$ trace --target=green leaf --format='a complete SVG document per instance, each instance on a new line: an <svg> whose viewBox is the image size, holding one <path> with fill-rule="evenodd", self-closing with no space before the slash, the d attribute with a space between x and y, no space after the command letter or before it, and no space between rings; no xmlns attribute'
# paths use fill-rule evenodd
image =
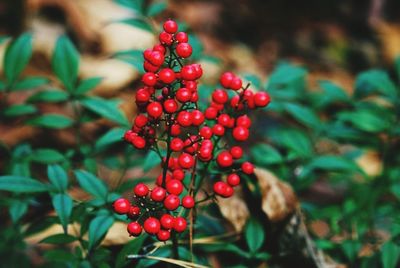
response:
<svg viewBox="0 0 400 268"><path fill-rule="evenodd" d="M353 112L343 112L338 115L338 118L343 121L349 122L355 127L363 131L375 133L384 131L391 126L389 121L390 117L384 115L388 114L379 110L375 109L362 108L357 110Z"/></svg>
<svg viewBox="0 0 400 268"><path fill-rule="evenodd" d="M38 243L56 244L68 244L72 242L77 241L77 238L73 236L66 234L57 234L46 237Z"/></svg>
<svg viewBox="0 0 400 268"><path fill-rule="evenodd" d="M9 210L10 215L13 222L14 223L18 222L18 221L27 211L28 207L28 203L24 200L12 200Z"/></svg>
<svg viewBox="0 0 400 268"><path fill-rule="evenodd" d="M53 196L52 200L53 206L59 218L65 234L67 234L67 228L72 210L73 206L73 200L66 194L57 194Z"/></svg>
<svg viewBox="0 0 400 268"><path fill-rule="evenodd" d="M251 253L255 253L256 252L261 248L263 244L265 239L265 235L263 226L255 219L254 218L250 218L247 223L245 229L245 236L248 247Z"/></svg>
<svg viewBox="0 0 400 268"><path fill-rule="evenodd" d="M384 244L381 249L381 259L383 264L383 268L394 268L398 267L400 256L400 247L394 243L390 241Z"/></svg>
<svg viewBox="0 0 400 268"><path fill-rule="evenodd" d="M126 18L128 19L123 19L115 21L113 22L127 24L136 28L138 28L152 33L153 31L153 30L150 24L146 21L142 19L136 18Z"/></svg>
<svg viewBox="0 0 400 268"><path fill-rule="evenodd" d="M9 85L12 84L19 76L25 67L28 63L31 57L32 53L32 33L24 33L10 44L7 48L5 53L3 65L4 67L4 73Z"/></svg>
<svg viewBox="0 0 400 268"><path fill-rule="evenodd" d="M324 91L322 94L321 98L317 104L319 107L328 105L329 104L336 102L347 102L351 99L349 97L343 89L330 81L326 80L322 80L324 81L319 81L319 85L323 90Z"/></svg>
<svg viewBox="0 0 400 268"><path fill-rule="evenodd" d="M65 116L57 114L46 114L37 117L28 121L27 123L34 126L49 128L60 129L69 127L73 124L73 120Z"/></svg>
<svg viewBox="0 0 400 268"><path fill-rule="evenodd" d="M89 237L89 242L88 249L90 250L94 248L103 238L107 232L114 222L114 217L110 215L99 215L92 220L89 225L89 229L88 233Z"/></svg>
<svg viewBox="0 0 400 268"><path fill-rule="evenodd" d="M287 112L292 116L299 122L309 127L314 128L320 128L321 126L321 122L317 115L314 111L307 107L298 104L292 103L286 103L284 106Z"/></svg>
<svg viewBox="0 0 400 268"><path fill-rule="evenodd" d="M376 69L377 70L370 70L363 72L357 77L355 86L354 97L359 98L363 98L372 94L380 93L392 100L396 98L397 94L396 86L391 80L388 75L385 71Z"/></svg>
<svg viewBox="0 0 400 268"><path fill-rule="evenodd" d="M65 36L60 36L57 40L53 54L52 59L52 66L54 71L56 75L64 85L68 91L72 91L75 87L78 74L79 62L79 54L78 52L70 40Z"/></svg>
<svg viewBox="0 0 400 268"><path fill-rule="evenodd" d="M68 96L69 97L67 93L63 91L55 89L51 89L53 90L44 90L36 93L29 97L27 101L30 102L51 102L49 103L58 102L62 102L68 100Z"/></svg>
<svg viewBox="0 0 400 268"><path fill-rule="evenodd" d="M112 57L122 61L131 65L140 72L143 73L144 71L142 62L143 60L143 51L139 50L125 50L123 51L119 51L115 53Z"/></svg>
<svg viewBox="0 0 400 268"><path fill-rule="evenodd" d="M63 249L52 249L44 252L43 257L47 260L51 262L64 263L73 263L76 259L75 255L68 251Z"/></svg>
<svg viewBox="0 0 400 268"><path fill-rule="evenodd" d="M40 149L34 150L30 158L32 161L44 164L50 164L60 162L65 160L65 159L64 155L53 149L48 149L44 148L46 149Z"/></svg>
<svg viewBox="0 0 400 268"><path fill-rule="evenodd" d="M165 10L167 6L166 2L162 1L156 1L158 2L154 2L148 7L147 12L147 16L151 17L154 16L155 16L161 13Z"/></svg>
<svg viewBox="0 0 400 268"><path fill-rule="evenodd" d="M121 268L126 266L129 262L126 258L127 255L132 254L138 254L139 252L142 248L144 242L147 237L147 235L140 235L140 236L127 243L120 251L116 259L115 267L117 268Z"/></svg>
<svg viewBox="0 0 400 268"><path fill-rule="evenodd" d="M281 155L276 149L271 146L267 144L256 144L258 145L252 147L251 150L251 155L253 160L255 164L260 165L267 165L280 163L284 160L283 159Z"/></svg>
<svg viewBox="0 0 400 268"><path fill-rule="evenodd" d="M38 110L37 109L35 106L28 104L18 104L6 108L5 110L4 108L3 114L8 117L13 117L25 115L34 113Z"/></svg>
<svg viewBox="0 0 400 268"><path fill-rule="evenodd" d="M97 97L92 97L85 99L81 100L81 104L88 109L97 114L114 122L124 126L129 126L129 123L127 119L124 115L118 108L118 107L115 102Z"/></svg>
<svg viewBox="0 0 400 268"><path fill-rule="evenodd" d="M77 95L82 95L95 88L103 79L102 77L93 77L86 79L82 80L77 88L74 93Z"/></svg>
<svg viewBox="0 0 400 268"><path fill-rule="evenodd" d="M20 193L27 193L44 192L49 190L48 186L38 181L31 178L19 176L5 175L7 176L0 176L0 190L11 191L11 192Z"/></svg>
<svg viewBox="0 0 400 268"><path fill-rule="evenodd" d="M49 180L54 187L60 192L63 192L67 190L68 184L68 178L67 174L63 168L61 166L57 165L49 165L47 169L47 173Z"/></svg>
<svg viewBox="0 0 400 268"><path fill-rule="evenodd" d="M306 75L307 75L307 71L302 67L286 63L280 63L276 68L270 76L268 81L267 84L267 89L277 87L285 86L294 83L303 83L304 80Z"/></svg>
<svg viewBox="0 0 400 268"><path fill-rule="evenodd" d="M143 8L144 0L134 0L136 1L128 0L112 0L115 2L127 8L131 9L140 13L142 13L141 12Z"/></svg>
<svg viewBox="0 0 400 268"><path fill-rule="evenodd" d="M289 155L291 154L303 158L310 157L313 153L313 148L310 140L306 134L296 129L281 128L283 129L275 130L270 133L271 137L276 143L289 149Z"/></svg>
<svg viewBox="0 0 400 268"><path fill-rule="evenodd" d="M354 162L348 159L343 158L343 157L331 155L325 155L323 156L319 156L313 159L309 165L310 166L314 168L325 170L347 171L356 171L357 167Z"/></svg>
<svg viewBox="0 0 400 268"><path fill-rule="evenodd" d="M123 138L124 134L126 130L122 128L113 128L107 132L98 139L97 140L95 144L95 148L98 150L102 149L105 147L118 142L121 142Z"/></svg>
<svg viewBox="0 0 400 268"><path fill-rule="evenodd" d="M105 201L107 197L108 190L104 182L94 175L86 171L82 170L75 170L74 172L80 186L87 192L98 198L99 198Z"/></svg>
<svg viewBox="0 0 400 268"><path fill-rule="evenodd" d="M24 79L15 83L15 84L13 87L13 91L17 91L33 89L46 84L50 81L46 78L42 77L28 77Z"/></svg>
<svg viewBox="0 0 400 268"><path fill-rule="evenodd" d="M154 167L160 164L161 162L161 160L159 156L156 152L152 151L149 151L146 156L144 162L144 163L142 167L144 172L146 173L147 172Z"/></svg>

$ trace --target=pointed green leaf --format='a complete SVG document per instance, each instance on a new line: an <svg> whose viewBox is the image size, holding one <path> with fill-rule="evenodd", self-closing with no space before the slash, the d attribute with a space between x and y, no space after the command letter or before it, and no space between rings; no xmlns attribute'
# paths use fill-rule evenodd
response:
<svg viewBox="0 0 400 268"><path fill-rule="evenodd" d="M60 102L68 100L68 94L65 92L57 89L54 89L50 90L44 90L36 93L29 97L27 101L30 102L51 102L49 103L56 102Z"/></svg>
<svg viewBox="0 0 400 268"><path fill-rule="evenodd" d="M286 103L284 106L286 111L299 122L311 128L320 128L321 126L321 122L316 113L308 107L304 106L294 103Z"/></svg>
<svg viewBox="0 0 400 268"><path fill-rule="evenodd" d="M77 238L73 236L66 234L59 233L61 234L57 234L49 236L40 241L39 243L56 244L68 244L72 242L77 241Z"/></svg>
<svg viewBox="0 0 400 268"><path fill-rule="evenodd" d="M8 117L13 117L26 115L35 113L37 110L38 109L34 106L29 104L16 104L18 105L13 105L4 109L3 114Z"/></svg>
<svg viewBox="0 0 400 268"><path fill-rule="evenodd" d="M60 220L60 222L63 227L64 233L67 234L67 228L72 210L73 206L73 202L71 198L66 194L57 194L53 196L52 200L53 206Z"/></svg>
<svg viewBox="0 0 400 268"><path fill-rule="evenodd" d="M101 77L93 77L86 79L82 80L77 88L74 93L77 95L82 95L95 88L101 82L103 78Z"/></svg>
<svg viewBox="0 0 400 268"><path fill-rule="evenodd" d="M15 223L27 212L28 206L28 202L24 200L12 200L9 210L10 215L13 222L14 223Z"/></svg>
<svg viewBox="0 0 400 268"><path fill-rule="evenodd" d="M280 163L284 160L278 150L267 144L256 144L258 145L252 147L251 150L251 156L255 164L260 165L267 165Z"/></svg>
<svg viewBox="0 0 400 268"><path fill-rule="evenodd" d="M159 156L156 152L152 151L149 151L146 156L144 162L143 166L142 167L144 172L147 172L154 167L160 164L161 162L161 160Z"/></svg>
<svg viewBox="0 0 400 268"><path fill-rule="evenodd" d="M15 84L12 90L15 91L29 90L32 89L39 87L48 83L50 81L46 78L42 77L28 77L26 78L15 83Z"/></svg>
<svg viewBox="0 0 400 268"><path fill-rule="evenodd" d="M94 247L98 245L114 222L114 217L110 215L99 215L90 222L89 227L88 236L89 234L89 244L88 246L89 250L93 249Z"/></svg>
<svg viewBox="0 0 400 268"><path fill-rule="evenodd" d="M249 249L251 253L255 253L256 252L260 249L264 242L265 238L264 228L262 226L256 219L252 218L250 218L247 223L245 229L245 235L247 244Z"/></svg>
<svg viewBox="0 0 400 268"><path fill-rule="evenodd" d="M49 180L54 187L60 192L63 192L67 190L68 184L68 178L67 174L63 168L61 166L57 165L49 165L47 169L47 173Z"/></svg>
<svg viewBox="0 0 400 268"><path fill-rule="evenodd" d="M40 127L49 128L60 129L69 127L73 124L73 120L65 116L57 114L46 114L37 117L26 122L31 125Z"/></svg>
<svg viewBox="0 0 400 268"><path fill-rule="evenodd" d="M113 128L107 132L97 140L95 144L95 148L98 150L102 149L105 147L118 142L121 142L123 139L124 134L126 130L122 128Z"/></svg>
<svg viewBox="0 0 400 268"><path fill-rule="evenodd" d="M151 17L155 16L159 14L165 10L167 6L166 2L162 1L156 1L158 2L154 2L148 7L147 12L147 16Z"/></svg>
<svg viewBox="0 0 400 268"><path fill-rule="evenodd" d="M394 243L390 241L384 244L381 249L381 259L383 264L383 268L394 268L398 267L400 259L400 247Z"/></svg>
<svg viewBox="0 0 400 268"><path fill-rule="evenodd" d="M32 53L32 33L24 33L12 42L7 48L5 53L3 65L4 67L4 72L8 82L8 84L12 84L19 76L28 63L31 57Z"/></svg>
<svg viewBox="0 0 400 268"><path fill-rule="evenodd" d="M81 100L81 104L88 109L95 113L123 126L128 126L129 124L128 120L127 119L124 115L118 108L118 107L115 102L97 97L92 97L85 99Z"/></svg>
<svg viewBox="0 0 400 268"><path fill-rule="evenodd" d="M57 151L53 149L49 149L43 148L45 149L40 149L34 150L30 158L32 161L45 164L48 164L60 162L65 160L65 159L64 155Z"/></svg>
<svg viewBox="0 0 400 268"><path fill-rule="evenodd" d="M11 192L22 193L27 193L44 192L49 190L48 186L38 181L31 178L19 176L15 176L10 175L6 176L0 176L0 190L11 191Z"/></svg>
<svg viewBox="0 0 400 268"><path fill-rule="evenodd" d="M74 172L80 186L87 192L98 198L99 198L105 201L107 197L108 190L104 182L94 175L93 174L83 170L75 170Z"/></svg>

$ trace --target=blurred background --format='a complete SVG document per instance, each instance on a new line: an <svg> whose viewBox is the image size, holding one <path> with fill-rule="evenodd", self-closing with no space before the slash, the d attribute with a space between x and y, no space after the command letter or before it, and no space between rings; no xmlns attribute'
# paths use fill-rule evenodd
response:
<svg viewBox="0 0 400 268"><path fill-rule="evenodd" d="M252 257L242 263L243 267L291 267L299 260L307 267L397 267L400 255L399 238L400 161L398 153L400 149L399 55L400 49L400 2L392 0L349 1L223 0L184 1L180 0L2 0L0 6L0 62L6 62L5 54L11 40L26 32L32 33L32 55L21 76L44 78L48 82L9 92L1 108L34 103L34 112L8 112L1 116L0 175L14 174L22 160L20 152L28 145L30 155L42 148L50 148L65 156L58 161L67 171L78 166L97 174L115 193L122 194L138 179L152 176L157 173L143 169L143 154L126 150L121 142L106 135L112 129L119 135L136 113L134 105L134 91L139 88L142 69L142 51L156 44L162 21L168 18L178 20L181 29L190 31L190 42L194 49L193 60L202 64L204 72L202 91L206 92L218 86L218 76L227 69L236 72L256 90L265 90L272 95L272 105L256 115L255 136L249 143L247 154L260 170L232 203L221 201L217 210L227 229L241 232L251 214L263 222L267 239L263 249L274 257L267 260ZM60 35L67 35L79 53L78 81L101 76L88 95L108 100L126 119L110 118L83 105L87 111L80 127L80 139L68 129L25 123L48 112L74 118L73 106L67 100L34 102L32 96L39 91L64 88L63 82L53 73L55 45ZM38 241L63 230L50 224L29 233L3 231L2 236L1 256L13 255L12 262L25 255L23 265L51 265L58 257L42 254L46 248ZM30 199L19 217L8 211L9 203L19 195L6 195L0 203L4 229L17 222L22 229L38 220L54 214L48 197L35 196L35 203ZM123 223L113 225L102 244L114 257L129 240ZM31 176L44 180L46 165L53 164L53 160L33 156L25 168ZM242 259L239 254L231 260L215 257L205 257L204 263L211 263L213 267L227 267ZM75 201L88 200L90 195L72 182L68 193ZM137 155L133 162L118 162L124 152ZM253 196L252 182L260 185ZM96 267L98 260L89 259L90 265ZM199 249L199 256L208 256L203 249ZM109 257L103 261L114 267ZM96 144L101 137L104 144ZM6 68L1 63L0 73Z"/></svg>

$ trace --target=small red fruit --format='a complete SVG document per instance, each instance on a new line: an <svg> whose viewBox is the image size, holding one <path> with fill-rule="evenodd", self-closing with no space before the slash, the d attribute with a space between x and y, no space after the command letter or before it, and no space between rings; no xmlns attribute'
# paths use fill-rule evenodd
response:
<svg viewBox="0 0 400 268"><path fill-rule="evenodd" d="M228 89L229 87L230 89L230 85L234 77L234 74L230 72L226 72L222 74L220 78L220 82L223 87Z"/></svg>
<svg viewBox="0 0 400 268"><path fill-rule="evenodd" d="M166 84L170 84L174 81L176 77L175 78L175 73L172 69L168 68L163 68L165 69L161 69L159 73L158 73L160 81Z"/></svg>
<svg viewBox="0 0 400 268"><path fill-rule="evenodd" d="M173 99L168 99L164 102L163 107L164 105L164 111L167 113L175 113L177 111L178 107L178 106L175 100Z"/></svg>
<svg viewBox="0 0 400 268"><path fill-rule="evenodd" d="M227 151L222 151L224 152L219 153L216 160L219 166L222 167L228 167L232 165L233 163L232 155Z"/></svg>
<svg viewBox="0 0 400 268"><path fill-rule="evenodd" d="M264 92L257 92L254 96L254 102L257 107L263 107L267 106L270 102L270 97L268 93Z"/></svg>
<svg viewBox="0 0 400 268"><path fill-rule="evenodd" d="M247 128L240 126L234 128L232 133L235 140L240 141L244 141L248 139L249 135L249 130Z"/></svg>
<svg viewBox="0 0 400 268"><path fill-rule="evenodd" d="M184 198L183 196L182 202L182 206L185 208L189 209L194 207L195 203L194 198L191 196L185 196Z"/></svg>
<svg viewBox="0 0 400 268"><path fill-rule="evenodd" d="M168 20L164 22L163 27L164 31L171 34L177 33L176 32L178 28L178 26L176 22L170 19L168 19Z"/></svg>
<svg viewBox="0 0 400 268"><path fill-rule="evenodd" d="M176 195L180 195L182 193L183 189L183 185L181 181L176 179L172 179L166 184L166 188L168 192L168 193Z"/></svg>
<svg viewBox="0 0 400 268"><path fill-rule="evenodd" d="M179 43L176 48L177 55L180 57L185 58L190 57L192 53L192 48L190 44L186 43Z"/></svg>
<svg viewBox="0 0 400 268"><path fill-rule="evenodd" d="M160 241L167 241L170 237L170 231L164 230L161 229L157 234L157 239Z"/></svg>
<svg viewBox="0 0 400 268"><path fill-rule="evenodd" d="M143 226L145 231L149 234L153 234L153 235L159 232L160 228L160 224L159 220L153 217L148 217L144 222Z"/></svg>
<svg viewBox="0 0 400 268"><path fill-rule="evenodd" d="M254 165L249 162L244 162L241 167L243 172L247 174L251 174L254 173Z"/></svg>
<svg viewBox="0 0 400 268"><path fill-rule="evenodd" d="M169 230L169 229L173 228L174 223L175 219L172 215L168 214L165 214L161 216L160 220L161 226L165 229Z"/></svg>
<svg viewBox="0 0 400 268"><path fill-rule="evenodd" d="M114 201L113 205L114 211L118 214L125 214L129 212L131 206L130 201L124 198L120 198L115 201Z"/></svg>
<svg viewBox="0 0 400 268"><path fill-rule="evenodd" d="M176 217L175 220L173 229L177 232L179 233L184 231L185 230L187 226L187 222L186 222L185 218L181 217Z"/></svg>
<svg viewBox="0 0 400 268"><path fill-rule="evenodd" d="M150 86L150 87L154 86L157 82L157 78L155 74L151 72L146 72L142 77L142 81L146 86Z"/></svg>
<svg viewBox="0 0 400 268"><path fill-rule="evenodd" d="M161 104L158 102L153 102L149 104L146 109L148 114L152 117L155 118L157 118L161 116L163 112L163 110Z"/></svg>
<svg viewBox="0 0 400 268"><path fill-rule="evenodd" d="M212 95L212 100L217 103L222 104L226 103L228 100L228 95L225 90L219 89L218 89L214 91Z"/></svg>
<svg viewBox="0 0 400 268"><path fill-rule="evenodd" d="M164 188L157 186L151 192L151 196L150 194L151 199L157 202L160 202L164 200L166 195L166 190Z"/></svg>
<svg viewBox="0 0 400 268"><path fill-rule="evenodd" d="M175 34L175 39L176 39L178 43L187 43L188 41L188 35L184 32L179 32Z"/></svg>
<svg viewBox="0 0 400 268"><path fill-rule="evenodd" d="M180 204L180 200L178 196L173 194L169 194L164 200L164 207L168 210L174 210L178 208Z"/></svg>
<svg viewBox="0 0 400 268"><path fill-rule="evenodd" d="M242 157L243 153L243 151L241 147L239 146L233 146L230 150L230 152L232 156L234 159L238 159Z"/></svg>
<svg viewBox="0 0 400 268"><path fill-rule="evenodd" d="M141 234L142 230L142 228L140 224L136 222L132 222L127 225L127 229L128 233L132 236L139 236Z"/></svg>
<svg viewBox="0 0 400 268"><path fill-rule="evenodd" d="M179 138L173 138L170 143L170 147L172 151L178 152L182 150L184 146L184 145L183 141Z"/></svg>
<svg viewBox="0 0 400 268"><path fill-rule="evenodd" d="M240 177L235 173L231 173L233 174L229 174L227 178L227 183L231 186L236 186L240 184Z"/></svg>
<svg viewBox="0 0 400 268"><path fill-rule="evenodd" d="M193 167L194 163L194 159L193 156L187 153L183 153L179 156L178 161L179 165L183 168L185 169L189 169L189 168Z"/></svg>
<svg viewBox="0 0 400 268"><path fill-rule="evenodd" d="M149 191L149 189L145 184L141 183L140 183L135 186L133 192L134 190L134 194L138 197L143 197L147 195Z"/></svg>

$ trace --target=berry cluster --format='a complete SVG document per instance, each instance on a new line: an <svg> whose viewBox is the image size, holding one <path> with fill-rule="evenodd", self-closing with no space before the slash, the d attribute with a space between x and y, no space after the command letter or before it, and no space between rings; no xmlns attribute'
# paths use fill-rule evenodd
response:
<svg viewBox="0 0 400 268"><path fill-rule="evenodd" d="M203 74L200 64L183 64L183 60L192 54L192 48L188 41L188 35L184 32L177 32L178 26L173 20L167 20L164 24L164 30L159 36L160 43L144 51L144 68L146 72L142 77L143 87L136 92L136 102L139 112L134 121L133 127L125 133L124 139L138 149L153 149L161 158L162 173L157 177L155 186L152 190L142 183L135 185L133 203L122 198L115 201L114 206L115 212L126 215L133 220L128 226L129 235L138 236L142 231L142 227L148 234L155 235L161 241L169 240L172 231L179 233L186 229L187 223L184 217L176 215L187 215L186 209L192 209L195 205L196 194L202 185L203 178L209 176L207 172L211 163L215 163L220 178L227 178L213 183L213 192L207 196L212 198L216 195L226 198L233 195L235 186L240 184L240 173L251 174L254 169L252 163L239 161L243 155L243 149L240 145L229 146L226 141L233 141L238 144L248 139L251 120L247 114L250 110L268 105L270 98L266 92L252 93L248 85L244 87L240 78L229 71L221 75L220 82L223 88L214 90L211 97L211 104L203 111L199 110L198 102L199 98L197 81ZM177 213L179 207L183 208Z"/></svg>

